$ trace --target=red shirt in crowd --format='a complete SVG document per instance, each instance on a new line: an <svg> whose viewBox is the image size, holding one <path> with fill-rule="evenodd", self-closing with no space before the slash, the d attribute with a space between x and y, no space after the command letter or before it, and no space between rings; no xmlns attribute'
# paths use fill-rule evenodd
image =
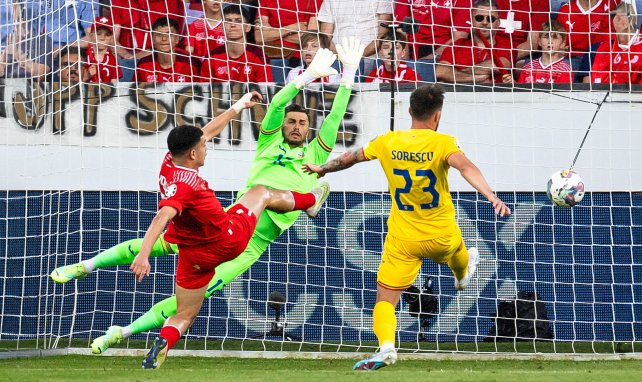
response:
<svg viewBox="0 0 642 382"><path fill-rule="evenodd" d="M620 45L616 39L612 46L608 43L601 44L597 52L592 66L591 75L591 82L596 83L629 84L642 84L642 39L638 31L633 37L628 45Z"/></svg>
<svg viewBox="0 0 642 382"><path fill-rule="evenodd" d="M543 65L541 58L530 61L524 65L517 83L537 83L541 84L558 83L569 83L573 82L572 67L563 59L561 59L548 65Z"/></svg>
<svg viewBox="0 0 642 382"><path fill-rule="evenodd" d="M396 73L395 82L402 83L415 83L421 80L420 76L404 62L400 62L395 69ZM366 78L366 83L391 83L392 73L386 69L384 65L381 65L372 70Z"/></svg>
<svg viewBox="0 0 642 382"><path fill-rule="evenodd" d="M206 82L225 82L229 81L242 82L252 82L256 83L265 82L272 82L272 71L270 65L266 63L262 50L256 46L248 45L245 52L241 56L234 58L229 57L224 45L211 52L211 57L204 62L200 72L200 80Z"/></svg>
<svg viewBox="0 0 642 382"><path fill-rule="evenodd" d="M601 0L592 8L587 10L583 9L577 0L562 5L558 13L557 19L566 29L568 33L567 38L571 54L575 56L581 55L589 50L590 46L597 43L610 41L609 35L612 28L612 23L610 17L610 11L615 9L618 3L618 0Z"/></svg>
<svg viewBox="0 0 642 382"><path fill-rule="evenodd" d="M182 0L112 0L111 10L114 24L121 26L118 44L129 49L145 49L147 50L151 48L151 30L152 26L157 19L163 17L168 17L177 21L179 25L179 34L182 34L184 26L184 14L185 8Z"/></svg>
<svg viewBox="0 0 642 382"><path fill-rule="evenodd" d="M167 68L161 67L155 55L148 56L140 60L136 69L134 81L139 82L193 82L199 72L200 66L199 60L187 58L186 53L176 54L175 61L173 67Z"/></svg>
<svg viewBox="0 0 642 382"><path fill-rule="evenodd" d="M467 32L470 27L470 10L472 7L472 0L400 0L396 2L394 11L396 20L401 22L407 17L411 17L419 26L418 33L408 35L409 42L414 42L420 44L430 44L443 45L451 40L453 30L457 30Z"/></svg>
<svg viewBox="0 0 642 382"><path fill-rule="evenodd" d="M159 185L162 199L159 203L159 209L166 205L174 208L179 212L169 224L163 237L171 243L187 245L196 245L228 238L229 215L225 212L213 191L209 187L207 181L201 178L197 170L173 165L172 154L168 151L161 166L159 178Z"/></svg>
<svg viewBox="0 0 642 382"><path fill-rule="evenodd" d="M89 82L94 82L109 83L114 79L118 79L122 77L122 70L118 67L116 58L108 49L104 52L102 62L98 62L93 51L93 46L91 43L88 47L86 52L88 64L84 66L86 71L92 64L97 66L97 71L95 75L89 79Z"/></svg>
<svg viewBox="0 0 642 382"><path fill-rule="evenodd" d="M223 28L223 21L219 21L212 25L205 17L196 20L188 26L188 31L187 46L190 46L194 48L192 55L202 59L209 57L209 53L213 50L225 44L225 36Z"/></svg>
<svg viewBox="0 0 642 382"><path fill-rule="evenodd" d="M462 70L470 68L483 62L489 60L495 56L499 58L504 58L508 60L510 64L506 69L511 69L513 60L513 52L511 48L510 43L505 40L497 40L493 48L481 47L476 44L471 38L467 39L462 39L455 41L453 46L450 46L445 49L440 57L439 62L445 62L453 64L456 70ZM495 75L495 82L501 82L501 75ZM500 63L495 62L498 67Z"/></svg>
<svg viewBox="0 0 642 382"><path fill-rule="evenodd" d="M270 27L278 28L292 24L309 21L311 17L316 17L321 6L323 0L259 0L258 13L256 17L258 21L262 17L268 17ZM300 46L286 40L281 41L277 40L267 43L273 46L282 46L298 50Z"/></svg>

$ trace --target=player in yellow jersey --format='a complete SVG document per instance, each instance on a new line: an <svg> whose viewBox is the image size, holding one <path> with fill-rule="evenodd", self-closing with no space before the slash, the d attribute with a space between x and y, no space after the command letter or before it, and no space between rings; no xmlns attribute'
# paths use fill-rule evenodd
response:
<svg viewBox="0 0 642 382"><path fill-rule="evenodd" d="M410 112L412 123L410 130L392 132L379 136L360 149L346 153L320 166L309 164L304 165L304 169L321 177L327 173L342 170L364 161L379 159L388 181L393 204L388 221L388 231L377 276L377 296L373 314L374 330L379 342L380 350L371 358L360 361L353 366L354 370L375 370L395 362L397 358L395 343L396 322L395 309L402 291L412 285L417 276L424 258L429 258L439 263L447 263L455 276L455 286L459 291L465 288L477 268L478 253L475 247L468 251L463 241L461 232L455 220L455 210L449 189L447 173L450 167L456 168L467 182L490 201L497 214L503 217L509 216L511 211L494 193L479 170L463 153L452 136L437 132L444 98L444 90L438 85L426 85L415 90L410 97Z"/></svg>

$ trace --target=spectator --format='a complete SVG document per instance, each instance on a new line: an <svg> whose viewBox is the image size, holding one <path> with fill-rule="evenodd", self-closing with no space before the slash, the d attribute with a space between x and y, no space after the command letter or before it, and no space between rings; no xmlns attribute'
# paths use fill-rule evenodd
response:
<svg viewBox="0 0 642 382"><path fill-rule="evenodd" d="M6 40L9 35L13 29L13 18L14 20L13 12L14 4L9 1L4 1L0 3L0 52L6 45Z"/></svg>
<svg viewBox="0 0 642 382"><path fill-rule="evenodd" d="M67 85L79 83L81 78L81 63L86 60L83 52L77 47L65 46L60 52L59 66L60 70L58 74L59 78L62 83Z"/></svg>
<svg viewBox="0 0 642 382"><path fill-rule="evenodd" d="M530 57L532 52L538 48L538 41L543 23L550 21L550 7L549 0L497 0L500 20L500 29L495 37L499 40L504 40L501 45L507 45L515 50L514 54L517 60L524 58Z"/></svg>
<svg viewBox="0 0 642 382"><path fill-rule="evenodd" d="M364 82L383 83L390 83L392 78L392 67L391 52L393 48L393 32L391 31L378 41L378 56L383 62L383 64L372 70ZM402 60L404 56L407 44L406 39L402 36L398 35L396 38L396 46L394 50L395 70L395 77L394 81L400 83L416 83L421 80L420 76Z"/></svg>
<svg viewBox="0 0 642 382"><path fill-rule="evenodd" d="M200 59L209 58L209 53L213 50L225 44L225 36L223 28L222 0L204 0L203 4L205 12L202 18L198 19L189 25L188 30L187 47L187 51Z"/></svg>
<svg viewBox="0 0 642 382"><path fill-rule="evenodd" d="M286 80L286 84L292 82L296 77L304 72L309 66L320 47L319 36L315 33L309 32L307 33L303 33L301 39L301 47L302 45L301 54L302 62L300 66L293 68L288 74ZM342 77L338 74L320 78L312 82L318 82L330 84L339 84Z"/></svg>
<svg viewBox="0 0 642 382"><path fill-rule="evenodd" d="M356 1L334 0L324 0L318 13L319 30L322 34L321 46L327 47L336 53L335 44L343 39L357 35L366 46L364 53L364 68L363 73L369 73L376 65L375 55L376 51L376 38L387 33L387 27L382 27L380 23L386 23L392 21L392 0L364 0Z"/></svg>
<svg viewBox="0 0 642 382"><path fill-rule="evenodd" d="M568 54L567 50L566 31L563 25L554 20L553 21L544 23L539 36L538 42L541 48L542 56L527 63L523 68L519 78L518 83L537 83L541 84L554 83L569 83L573 82L573 76L571 67L565 59ZM512 76L509 80L503 82L512 82Z"/></svg>
<svg viewBox="0 0 642 382"><path fill-rule="evenodd" d="M136 70L135 77L135 82L193 82L195 76L199 70L199 64L198 60L189 58L186 52L177 50L177 46L179 39L178 31L179 25L175 19L171 18L159 18L154 23L152 29L152 38L154 54L146 57L140 60Z"/></svg>
<svg viewBox="0 0 642 382"><path fill-rule="evenodd" d="M85 65L83 75L83 80L88 82L117 83L118 79L122 77L122 70L118 67L116 57L109 49L114 48L113 28L113 24L112 20L106 17L101 16L96 18L89 34L89 38L91 42L88 46L86 54L87 56L87 65Z"/></svg>
<svg viewBox="0 0 642 382"><path fill-rule="evenodd" d="M612 45L608 43L603 43L599 48L596 54L591 73L591 82L596 83L627 84L642 84L642 39L639 32L637 17L635 13L635 8L630 4L622 2L617 7L614 13L613 24L615 32L615 38Z"/></svg>
<svg viewBox="0 0 642 382"><path fill-rule="evenodd" d="M558 14L557 19L566 29L568 33L569 48L572 55L576 56L580 56L589 51L596 51L599 44L609 41L611 28L610 12L617 6L618 0L572 0L560 7Z"/></svg>
<svg viewBox="0 0 642 382"><path fill-rule="evenodd" d="M45 1L29 0L26 4L27 19L32 19L37 20L37 24L33 27L40 33L47 34L51 39L55 47L66 45L75 42L89 33L89 30L95 18L98 14L99 6L98 2L87 0L76 0L71 4L65 0L51 0Z"/></svg>
<svg viewBox="0 0 642 382"><path fill-rule="evenodd" d="M112 0L112 11L114 26L114 37L117 43L117 54L119 58L130 59L135 58L139 59L151 55L151 37L150 32L156 21L161 18L168 18L174 21L177 26L175 32L182 36L184 31L184 15L185 7L182 0Z"/></svg>
<svg viewBox="0 0 642 382"><path fill-rule="evenodd" d="M271 58L289 58L298 55L302 43L300 39L300 32L318 30L317 16L323 0L258 0L258 16L255 23L254 37L257 44L262 45L266 55Z"/></svg>
<svg viewBox="0 0 642 382"><path fill-rule="evenodd" d="M419 25L417 32L406 36L412 48L413 57L418 59L425 58L431 58L435 55L439 56L447 46L452 44L452 42L467 37L470 26L470 9L472 9L472 0L435 0L429 1L397 0L395 7L395 19L401 22L405 20L415 25Z"/></svg>
<svg viewBox="0 0 642 382"><path fill-rule="evenodd" d="M228 5L223 9L224 19L224 26L227 43L211 52L211 57L204 62L201 71L201 80L207 82L223 82L227 81L248 82L272 82L272 76L271 67L267 64L262 50L256 46L248 45L246 41L246 34L251 30L251 25L246 23L246 12L238 5Z"/></svg>
<svg viewBox="0 0 642 382"><path fill-rule="evenodd" d="M503 75L508 73L512 67L513 55L511 47L503 40L496 39L496 34L500 24L499 14L496 3L492 0L478 0L475 4L472 15L472 27L470 37L455 41L453 46L446 48L435 66L437 80L446 82L483 84L484 83L502 82Z"/></svg>
<svg viewBox="0 0 642 382"><path fill-rule="evenodd" d="M12 31L6 38L6 45L0 54L0 77L5 78L32 78L40 80L44 80L46 75L50 73L53 65L53 60L52 56L53 44L51 38L45 34L38 33L27 20L23 18L22 8L18 2L14 0L12 9L13 25Z"/></svg>

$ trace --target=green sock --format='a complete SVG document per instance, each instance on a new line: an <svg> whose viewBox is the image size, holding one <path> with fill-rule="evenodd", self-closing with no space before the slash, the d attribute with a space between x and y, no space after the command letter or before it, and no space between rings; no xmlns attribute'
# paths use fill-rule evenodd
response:
<svg viewBox="0 0 642 382"><path fill-rule="evenodd" d="M119 265L127 265L132 263L135 257L139 252L143 239L132 239L116 245L100 253L91 259L95 268L97 269ZM167 255L169 252L167 249L168 245L161 236L155 243L151 252L151 257L155 257Z"/></svg>
<svg viewBox="0 0 642 382"><path fill-rule="evenodd" d="M206 291L205 298L209 298L214 293L222 288L248 269L260 256L265 250L270 242L254 236L243 253L233 260L224 263L218 266L214 277L210 282ZM167 318L176 314L177 305L175 296L172 296L157 303L148 311L129 325L132 334L135 334L162 327Z"/></svg>
<svg viewBox="0 0 642 382"><path fill-rule="evenodd" d="M176 296L171 296L157 303L148 311L129 325L132 334L135 334L162 327L168 317L175 315L177 307Z"/></svg>

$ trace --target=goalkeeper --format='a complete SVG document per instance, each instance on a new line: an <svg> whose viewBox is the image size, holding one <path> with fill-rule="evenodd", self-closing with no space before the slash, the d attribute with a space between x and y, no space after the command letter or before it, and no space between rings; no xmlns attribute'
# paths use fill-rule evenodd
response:
<svg viewBox="0 0 642 382"><path fill-rule="evenodd" d="M330 114L326 117L315 139L306 144L309 127L309 121L305 108L296 104L286 106L304 86L318 78L336 74L336 70L331 67L337 57L326 49L320 49L307 70L301 74L274 96L261 126L255 156L245 188L238 193L237 199L256 184L278 189L289 189L299 192L308 192L318 184L317 176L304 173L301 166L305 163L324 164L336 142L338 129L346 111L355 75L365 47L356 38L344 39L342 44L337 46L338 57L343 65L341 84L334 100ZM204 297L208 298L244 272L256 261L269 245L296 221L300 212L276 213L266 210L259 219L255 232L243 253L233 260L223 263L216 268L214 277L209 283ZM62 283L85 277L94 270L111 266L131 264L140 249L142 239L132 239L112 247L90 259L74 264L57 268L50 275L55 282ZM131 335L162 327L166 319L176 313L176 297L172 296L157 303L147 312L126 327L111 326L104 335L97 338L91 343L92 353L99 354ZM152 248L151 256L156 257L177 253L177 246L165 241L162 235Z"/></svg>

